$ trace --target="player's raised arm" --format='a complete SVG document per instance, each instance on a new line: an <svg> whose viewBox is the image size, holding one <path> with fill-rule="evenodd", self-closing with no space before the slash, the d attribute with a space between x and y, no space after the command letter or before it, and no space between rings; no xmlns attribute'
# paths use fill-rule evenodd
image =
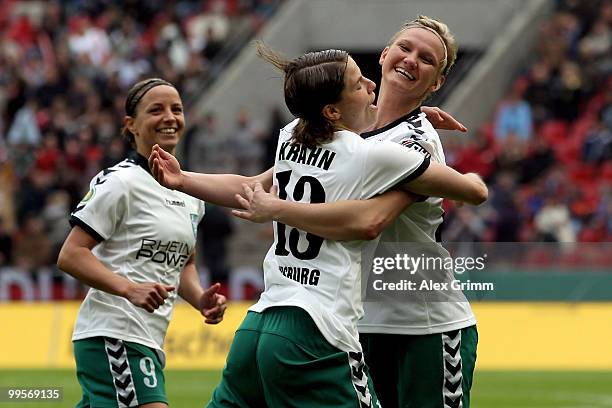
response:
<svg viewBox="0 0 612 408"><path fill-rule="evenodd" d="M258 182L269 188L272 184L272 169L253 177L230 174L210 174L182 171L176 158L155 144L149 157L149 165L153 175L159 183L168 188L177 190L216 205L228 207L239 208L240 204L236 200L236 194L240 194L243 190L242 184L251 184Z"/></svg>

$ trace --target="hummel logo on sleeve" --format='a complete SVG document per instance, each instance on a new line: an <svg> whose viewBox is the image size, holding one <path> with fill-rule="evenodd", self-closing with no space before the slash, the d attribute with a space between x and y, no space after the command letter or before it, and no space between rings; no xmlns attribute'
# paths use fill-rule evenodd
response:
<svg viewBox="0 0 612 408"><path fill-rule="evenodd" d="M171 206L186 207L186 205L185 201L173 200L165 199L165 203L167 206Z"/></svg>

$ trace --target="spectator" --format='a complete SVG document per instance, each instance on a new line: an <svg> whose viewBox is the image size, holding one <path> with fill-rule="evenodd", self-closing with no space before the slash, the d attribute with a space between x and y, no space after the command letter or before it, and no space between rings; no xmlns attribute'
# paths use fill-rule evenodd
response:
<svg viewBox="0 0 612 408"><path fill-rule="evenodd" d="M533 126L531 108L527 102L522 98L528 85L526 80L522 78L516 81L509 96L500 104L495 121L495 136L497 140L502 141L506 140L510 134L514 134L521 142L527 142L531 136Z"/></svg>
<svg viewBox="0 0 612 408"><path fill-rule="evenodd" d="M464 206L457 208L444 231L444 239L449 242L477 242L482 240L482 238L485 234L486 226L482 218L476 214L474 209Z"/></svg>
<svg viewBox="0 0 612 408"><path fill-rule="evenodd" d="M569 61L564 61L561 65L558 76L551 85L552 91L552 107L553 117L559 119L570 122L576 120L579 114L579 104L585 91L585 85L582 79L582 74L579 67L575 62Z"/></svg>
<svg viewBox="0 0 612 408"><path fill-rule="evenodd" d="M605 1L602 7L602 11L606 12L608 15L603 14L595 23L586 36L582 38L579 44L580 57L585 62L588 69L593 78L600 79L611 71L612 58L610 54L612 49L612 31L610 27L611 24L612 6L609 1Z"/></svg>
<svg viewBox="0 0 612 408"><path fill-rule="evenodd" d="M92 25L88 17L82 16L73 16L70 22L71 30L68 39L68 43L70 50L77 57L85 57L81 60L97 67L103 66L111 59L111 52L110 41L106 32L99 28Z"/></svg>
<svg viewBox="0 0 612 408"><path fill-rule="evenodd" d="M534 221L540 239L545 242L576 242L576 237L572 226L569 209L555 196L550 196L545 199L545 203L541 210L536 215Z"/></svg>
<svg viewBox="0 0 612 408"><path fill-rule="evenodd" d="M30 97L26 101L24 105L17 112L7 135L7 140L10 145L25 144L33 146L37 146L41 140L41 134L35 115L37 103L34 99Z"/></svg>
<svg viewBox="0 0 612 408"><path fill-rule="evenodd" d="M526 90L525 98L529 103L532 110L533 124L538 127L546 120L551 117L551 95L550 91L551 71L550 66L545 62L540 60L535 62L531 67L528 76L529 84Z"/></svg>
<svg viewBox="0 0 612 408"><path fill-rule="evenodd" d="M216 115L213 113L207 113L201 118L196 118L196 125L188 132L184 146L189 148L185 153L189 167L192 171L210 173L231 173L235 172L235 162L230 149L230 141L224 137L219 130Z"/></svg>
<svg viewBox="0 0 612 408"><path fill-rule="evenodd" d="M507 172L516 174L520 173L521 162L525 156L527 150L527 146L515 133L510 132L505 139L500 144L499 153L496 160L496 173L503 172Z"/></svg>
<svg viewBox="0 0 612 408"><path fill-rule="evenodd" d="M36 161L35 165L36 169L53 176L58 170L63 156L61 149L59 147L59 143L57 135L51 131L45 133L42 146L36 150L35 157L36 155Z"/></svg>
<svg viewBox="0 0 612 408"><path fill-rule="evenodd" d="M70 196L64 191L59 190L49 194L46 204L42 213L42 219L46 227L47 235L51 249L50 255L52 259L56 259L60 249L65 239L70 231L70 224L67 222L70 215Z"/></svg>
<svg viewBox="0 0 612 408"><path fill-rule="evenodd" d="M32 272L43 266L49 265L51 252L51 244L44 229L44 222L38 215L30 215L23 221L23 226L16 234L14 249L14 255L15 265L22 270Z"/></svg>
<svg viewBox="0 0 612 408"><path fill-rule="evenodd" d="M39 214L44 207L52 182L52 176L35 169L32 169L24 180L16 196L17 212L17 219L18 225L23 225L27 217L33 214Z"/></svg>
<svg viewBox="0 0 612 408"><path fill-rule="evenodd" d="M605 116L605 109L601 109L598 114L598 118L594 125L590 129L584 141L582 148L582 158L586 163L601 164L612 159L612 128L604 122Z"/></svg>
<svg viewBox="0 0 612 408"><path fill-rule="evenodd" d="M519 237L521 226L521 217L514 199L515 180L513 174L508 172L503 172L497 176L496 182L492 190L492 195L489 201L495 211L495 215L493 220L494 226L494 240L498 242L515 242L520 241Z"/></svg>
<svg viewBox="0 0 612 408"><path fill-rule="evenodd" d="M526 155L521 161L519 166L520 170L520 183L523 184L531 183L538 179L542 175L552 166L555 160L553 151L545 140L536 136L530 149Z"/></svg>
<svg viewBox="0 0 612 408"><path fill-rule="evenodd" d="M231 132L233 142L232 146L234 150L232 151L237 163L237 173L244 175L257 175L261 167L263 152L262 135L256 124L250 117L246 109L243 107L237 111L236 118L235 127Z"/></svg>

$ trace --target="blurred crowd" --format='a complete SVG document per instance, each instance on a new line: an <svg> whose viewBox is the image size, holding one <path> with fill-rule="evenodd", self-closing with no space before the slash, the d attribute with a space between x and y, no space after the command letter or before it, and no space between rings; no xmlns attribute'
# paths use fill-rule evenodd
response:
<svg viewBox="0 0 612 408"><path fill-rule="evenodd" d="M486 181L490 191L489 201L481 207L455 207L448 205L442 237L447 241L486 241L509 242L525 241L564 242L608 242L612 240L612 0L588 1L567 0L559 2L557 12L540 27L539 39L528 64L518 76L507 95L498 105L491 122L484 124L465 144L459 139L444 139L448 163L461 172L477 171Z"/></svg>
<svg viewBox="0 0 612 408"><path fill-rule="evenodd" d="M181 151L183 167L194 171L254 174L272 165L278 130L286 121L279 109L271 112L265 126L249 117L248 106L238 110L233 128L219 129L214 113L196 115L188 106L237 51L255 34L283 0L108 0L0 1L0 268L10 264L26 272L52 263L70 227L65 220L87 189L87 182L100 170L123 159L129 146L119 137L126 89L141 77L160 76L177 85L187 106L188 125ZM518 75L506 97L500 101L493 118L468 137L448 137L443 140L448 164L463 172L481 173L490 189L490 200L480 207L445 205L446 216L442 234L444 241L492 241L603 242L612 240L612 0L566 0L558 2L557 11L541 25L539 41L529 62ZM226 280L230 270L226 258L233 227L225 210L209 208L202 228L204 261L214 280Z"/></svg>
<svg viewBox="0 0 612 408"><path fill-rule="evenodd" d="M124 98L128 88L142 77L159 76L174 83L180 91L187 106L215 76L236 50L241 48L261 27L283 0L84 0L17 1L0 1L0 265L14 265L23 270L31 270L52 263L69 230L68 215L86 191L89 180L99 171L123 159L129 146L119 136L124 111Z"/></svg>

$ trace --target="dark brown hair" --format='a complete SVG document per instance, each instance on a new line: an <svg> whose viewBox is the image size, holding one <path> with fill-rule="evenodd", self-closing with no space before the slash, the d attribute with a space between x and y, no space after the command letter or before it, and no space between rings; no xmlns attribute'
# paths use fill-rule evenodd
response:
<svg viewBox="0 0 612 408"><path fill-rule="evenodd" d="M327 50L315 52L310 52L296 58L289 60L268 47L262 41L256 41L257 55L280 70L284 72L284 90L285 102L290 112L300 120L293 131L292 140L308 147L313 147L331 141L335 128L334 124L323 115L322 111L325 106L339 101L345 84L344 80L349 54L342 50Z"/></svg>
<svg viewBox="0 0 612 408"><path fill-rule="evenodd" d="M135 118L138 104L147 92L153 88L160 85L166 85L175 88L171 83L159 78L148 78L133 85L128 92L125 103L125 115ZM122 136L129 141L131 145L135 148L135 143L134 134L124 125L122 132Z"/></svg>

